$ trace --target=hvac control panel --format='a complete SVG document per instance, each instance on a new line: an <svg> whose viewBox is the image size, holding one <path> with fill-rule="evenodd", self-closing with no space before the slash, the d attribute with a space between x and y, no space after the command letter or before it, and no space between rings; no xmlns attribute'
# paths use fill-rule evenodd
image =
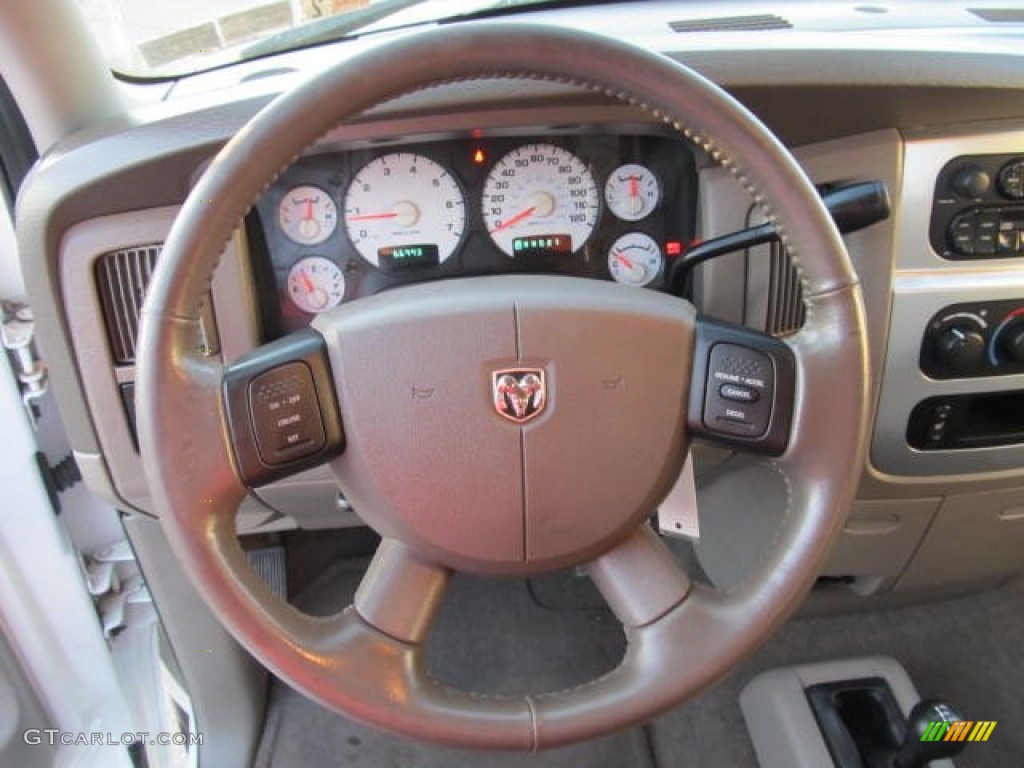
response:
<svg viewBox="0 0 1024 768"><path fill-rule="evenodd" d="M944 259L961 260L1024 257L1024 152L1018 155L979 155L958 157L946 164L938 176L934 196L930 229L930 241L934 250Z"/></svg>
<svg viewBox="0 0 1024 768"><path fill-rule="evenodd" d="M1024 299L964 303L949 306L934 315L927 325L920 351L920 366L923 373L934 379L966 378L1024 373Z"/></svg>

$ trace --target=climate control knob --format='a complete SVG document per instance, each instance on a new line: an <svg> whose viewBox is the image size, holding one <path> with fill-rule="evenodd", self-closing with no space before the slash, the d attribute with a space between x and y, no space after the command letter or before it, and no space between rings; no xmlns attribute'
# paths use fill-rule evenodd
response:
<svg viewBox="0 0 1024 768"><path fill-rule="evenodd" d="M1024 364L1024 321L1017 321L1003 329L999 337L998 344L1000 351L1005 358L1015 363Z"/></svg>
<svg viewBox="0 0 1024 768"><path fill-rule="evenodd" d="M943 366L961 372L967 372L975 369L983 364L986 344L983 335L977 330L970 327L958 325L952 325L940 332L934 341L933 352L935 360Z"/></svg>

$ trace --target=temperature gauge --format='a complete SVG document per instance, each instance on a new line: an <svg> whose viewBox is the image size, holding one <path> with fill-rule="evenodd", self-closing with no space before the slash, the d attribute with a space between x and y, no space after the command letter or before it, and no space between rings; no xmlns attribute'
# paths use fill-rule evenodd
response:
<svg viewBox="0 0 1024 768"><path fill-rule="evenodd" d="M290 190L281 201L278 212L280 228L290 238L300 244L311 245L323 242L334 232L337 224L337 208L334 202L326 192L314 186L299 186Z"/></svg>
<svg viewBox="0 0 1024 768"><path fill-rule="evenodd" d="M658 204L660 197L660 186L653 172L643 165L635 164L625 164L613 171L605 185L605 197L609 210L620 219L627 221L638 221L649 215Z"/></svg>
<svg viewBox="0 0 1024 768"><path fill-rule="evenodd" d="M634 287L642 287L652 282L660 273L663 263L663 256L657 243L649 235L634 232L625 234L616 240L609 251L608 258L608 267L613 279L622 284Z"/></svg>
<svg viewBox="0 0 1024 768"><path fill-rule="evenodd" d="M314 314L326 311L338 305L344 297L345 287L345 280L343 272L335 263L324 257L313 256L301 259L289 271L287 279L287 292L292 302L303 312Z"/></svg>

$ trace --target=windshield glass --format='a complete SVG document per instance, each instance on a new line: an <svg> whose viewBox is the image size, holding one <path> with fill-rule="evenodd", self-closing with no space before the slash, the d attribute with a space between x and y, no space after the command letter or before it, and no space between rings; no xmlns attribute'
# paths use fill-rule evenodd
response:
<svg viewBox="0 0 1024 768"><path fill-rule="evenodd" d="M393 29L460 15L538 4L538 0L179 0L152 3L135 0L78 0L114 71L127 76L141 78L175 77L238 61L349 36Z"/></svg>

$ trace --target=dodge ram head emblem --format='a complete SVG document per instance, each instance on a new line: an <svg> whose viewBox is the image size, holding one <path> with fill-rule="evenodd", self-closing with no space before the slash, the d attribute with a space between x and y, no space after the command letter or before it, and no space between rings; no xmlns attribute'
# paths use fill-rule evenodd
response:
<svg viewBox="0 0 1024 768"><path fill-rule="evenodd" d="M511 421L521 424L529 421L540 414L546 405L546 387L544 370L539 369L506 369L492 372L492 390L494 406L499 415Z"/></svg>

